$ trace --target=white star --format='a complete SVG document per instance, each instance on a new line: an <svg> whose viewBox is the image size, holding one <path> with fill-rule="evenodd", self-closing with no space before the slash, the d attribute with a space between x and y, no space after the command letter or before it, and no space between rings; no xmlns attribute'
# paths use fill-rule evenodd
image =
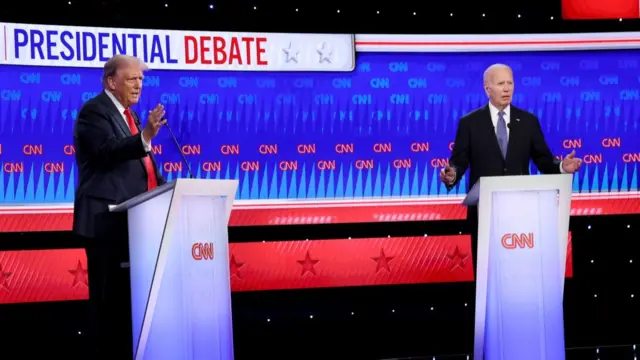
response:
<svg viewBox="0 0 640 360"><path fill-rule="evenodd" d="M292 44L291 41L288 48L283 48L283 52L287 55L286 56L285 62L288 63L292 61L293 61L298 64L298 59L299 51L292 49Z"/></svg>
<svg viewBox="0 0 640 360"><path fill-rule="evenodd" d="M324 44L323 42L321 48L317 50L318 54L320 55L319 59L319 63L322 63L326 61L326 62L331 63L331 59L332 51L329 50L326 41Z"/></svg>

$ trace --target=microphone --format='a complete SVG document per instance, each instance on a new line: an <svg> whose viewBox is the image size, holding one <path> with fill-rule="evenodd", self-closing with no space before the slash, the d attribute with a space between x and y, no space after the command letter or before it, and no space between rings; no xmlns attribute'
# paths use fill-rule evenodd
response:
<svg viewBox="0 0 640 360"><path fill-rule="evenodd" d="M181 147L170 127L167 121L166 123L165 121L165 126L169 131L178 150L182 157L183 161L187 168L190 178L193 179L194 177L192 173L188 162L183 152L182 151ZM168 120L165 118L161 119L163 120Z"/></svg>

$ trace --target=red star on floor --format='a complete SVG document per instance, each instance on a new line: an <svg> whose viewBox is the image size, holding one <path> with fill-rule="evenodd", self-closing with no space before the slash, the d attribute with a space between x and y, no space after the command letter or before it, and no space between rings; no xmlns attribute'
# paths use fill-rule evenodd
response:
<svg viewBox="0 0 640 360"><path fill-rule="evenodd" d="M71 270L68 270L69 273L74 276L72 287L74 287L78 284L81 283L85 285L86 286L88 286L88 272L86 268L83 268L82 264L80 260L79 259L76 268Z"/></svg>
<svg viewBox="0 0 640 360"><path fill-rule="evenodd" d="M381 247L380 252L380 256L371 258L377 263L376 269L376 273L381 269L385 268L388 272L392 271L390 269L389 262L393 259L395 258L391 256L387 257L385 254L383 249Z"/></svg>
<svg viewBox="0 0 640 360"><path fill-rule="evenodd" d="M236 276L238 279L242 279L241 275L239 271L244 265L244 263L240 263L236 261L235 256L233 254L230 263L230 267L231 277Z"/></svg>
<svg viewBox="0 0 640 360"><path fill-rule="evenodd" d="M8 284L8 279L12 274L12 272L5 272L2 267L2 265L0 265L0 288L2 288L8 291L9 291Z"/></svg>
<svg viewBox="0 0 640 360"><path fill-rule="evenodd" d="M316 264L320 261L311 259L309 252L307 250L306 255L304 260L297 260L298 263L302 265L302 269L301 276L303 276L308 272L312 273L312 274L316 275L316 272L314 266Z"/></svg>
<svg viewBox="0 0 640 360"><path fill-rule="evenodd" d="M447 254L446 256L450 259L452 263L450 271L453 271L458 268L462 270L464 270L466 265L467 259L469 255L470 254L462 254L458 246L457 245L453 253L454 254Z"/></svg>

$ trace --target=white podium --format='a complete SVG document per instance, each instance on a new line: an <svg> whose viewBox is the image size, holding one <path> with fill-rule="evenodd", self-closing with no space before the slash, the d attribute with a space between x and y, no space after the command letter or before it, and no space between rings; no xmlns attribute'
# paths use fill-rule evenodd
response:
<svg viewBox="0 0 640 360"><path fill-rule="evenodd" d="M228 249L228 221L238 184L237 180L177 179L109 209L113 212L128 211L132 320L134 360L180 359L185 360L233 360L233 340L229 258Z"/></svg>
<svg viewBox="0 0 640 360"><path fill-rule="evenodd" d="M478 244L476 286L476 306L474 360L565 360L563 297L568 238L572 184L572 174L555 175L482 177L472 188L463 202L467 206L478 205Z"/></svg>

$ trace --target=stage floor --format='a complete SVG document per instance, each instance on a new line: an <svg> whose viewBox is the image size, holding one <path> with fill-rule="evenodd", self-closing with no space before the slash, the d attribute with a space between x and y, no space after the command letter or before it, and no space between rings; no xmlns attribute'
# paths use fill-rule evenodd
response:
<svg viewBox="0 0 640 360"><path fill-rule="evenodd" d="M23 359L52 358L58 356L68 360L88 360L89 340L84 331L88 326L86 300L48 303L4 305L0 309L0 318L3 324L0 328L0 335L3 353L8 354L14 351ZM370 356L371 349L362 349L364 356L359 356L357 348L344 349L348 354L342 353L339 345L324 343L323 348L304 354L303 360L326 359L329 351L332 355L328 357L332 359L357 360L473 360L469 354L459 353L429 353L406 357L382 357ZM567 348L566 360L636 360L638 355L637 346L633 344L621 344L617 345L576 347ZM237 351L236 360L263 358L293 359L301 360L299 350L304 344L296 344L289 347L283 345L288 341L283 337L281 350L265 351L259 346L260 355L248 356L246 351ZM300 332L306 332L308 328L300 327Z"/></svg>

